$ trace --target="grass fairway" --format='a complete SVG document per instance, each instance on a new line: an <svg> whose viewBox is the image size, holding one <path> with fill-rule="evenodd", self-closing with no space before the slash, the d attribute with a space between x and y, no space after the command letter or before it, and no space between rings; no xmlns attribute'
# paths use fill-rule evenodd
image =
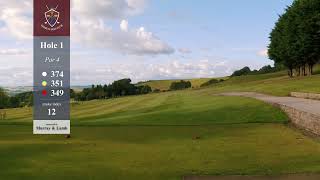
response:
<svg viewBox="0 0 320 180"><path fill-rule="evenodd" d="M229 174L275 174L305 172L319 172L320 150L320 144L281 124L232 124L228 125L200 126L157 126L149 127L139 126L99 127L73 127L73 139L66 140L59 136L31 136L31 127L25 126L12 126L2 125L0 139L1 168L0 176L5 179L53 179L133 179L140 180L161 179L165 180L172 179L180 180L183 175L190 174L200 175L208 174L212 175ZM200 140L192 140L194 135L201 136Z"/></svg>
<svg viewBox="0 0 320 180"><path fill-rule="evenodd" d="M27 108L7 110L8 120L0 121L0 154L1 158L0 169L0 178L7 179L111 179L161 180L180 179L183 175L262 174L274 174L308 172L320 172L320 147L319 143L286 126L287 118L280 110L256 100L239 97L221 97L210 95L204 90L194 91L183 91L127 97L109 100L84 102L72 105L72 139L65 139L61 136L38 136L32 135L32 125L31 109Z"/></svg>
<svg viewBox="0 0 320 180"><path fill-rule="evenodd" d="M259 101L240 97L226 97L207 95L202 92L188 90L190 91L180 91L139 96L135 96L108 100L96 100L88 102L81 102L77 104L73 104L71 114L73 125L91 125L95 126L102 125L203 125L214 124L237 123L274 122L283 122L287 118L281 111L274 108ZM13 109L7 110L7 120L1 122L1 124L32 124L32 110L29 108L23 108L21 109Z"/></svg>

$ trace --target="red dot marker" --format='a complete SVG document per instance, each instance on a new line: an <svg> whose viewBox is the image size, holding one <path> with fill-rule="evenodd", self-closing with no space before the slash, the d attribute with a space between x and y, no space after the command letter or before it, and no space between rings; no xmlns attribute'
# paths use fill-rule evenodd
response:
<svg viewBox="0 0 320 180"><path fill-rule="evenodd" d="M46 90L42 90L42 95L45 96L47 95L47 91Z"/></svg>

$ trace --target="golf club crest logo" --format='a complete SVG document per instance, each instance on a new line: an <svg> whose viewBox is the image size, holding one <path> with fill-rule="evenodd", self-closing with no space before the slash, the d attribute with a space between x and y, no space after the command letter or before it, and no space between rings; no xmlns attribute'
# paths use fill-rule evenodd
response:
<svg viewBox="0 0 320 180"><path fill-rule="evenodd" d="M51 31L55 31L62 28L63 26L64 25L59 22L60 14L61 13L57 10L59 6L58 4L55 8L50 8L46 5L47 10L44 14L45 18L45 22L41 24L41 27L46 30Z"/></svg>

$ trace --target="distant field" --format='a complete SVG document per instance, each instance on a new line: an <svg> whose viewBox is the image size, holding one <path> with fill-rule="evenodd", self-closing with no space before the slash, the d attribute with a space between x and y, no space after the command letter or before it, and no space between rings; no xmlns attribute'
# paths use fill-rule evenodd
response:
<svg viewBox="0 0 320 180"><path fill-rule="evenodd" d="M294 77L292 78L288 77L287 73L288 72L284 71L273 73L257 75L252 75L236 77L228 78L226 77L221 79L225 79L226 81L221 83L212 85L203 90L209 93L215 93L233 91L251 91L269 94L280 96L286 96L290 94L290 92L296 91L301 92L305 92L320 93L320 85L318 86L320 82L320 65L317 65L314 70L314 72L316 75L304 77ZM145 83L152 87L153 89L168 90L171 84L174 80L162 80L158 81L150 81ZM208 81L213 78L206 79L198 79L190 80L194 88L200 87L200 85Z"/></svg>
<svg viewBox="0 0 320 180"><path fill-rule="evenodd" d="M156 89L163 90L167 90L169 89L172 82L176 82L181 80L153 80L140 84L145 84L150 86L153 90ZM193 88L199 88L203 83L207 82L212 79L215 79L213 78L201 78L197 79L188 79L184 81L190 81L192 85Z"/></svg>

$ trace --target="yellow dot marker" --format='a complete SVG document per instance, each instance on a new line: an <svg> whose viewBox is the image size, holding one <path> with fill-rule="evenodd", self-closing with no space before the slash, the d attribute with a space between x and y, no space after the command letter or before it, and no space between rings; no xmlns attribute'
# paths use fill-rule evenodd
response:
<svg viewBox="0 0 320 180"><path fill-rule="evenodd" d="M46 81L42 81L42 86L45 86L43 87L47 86L47 82Z"/></svg>

